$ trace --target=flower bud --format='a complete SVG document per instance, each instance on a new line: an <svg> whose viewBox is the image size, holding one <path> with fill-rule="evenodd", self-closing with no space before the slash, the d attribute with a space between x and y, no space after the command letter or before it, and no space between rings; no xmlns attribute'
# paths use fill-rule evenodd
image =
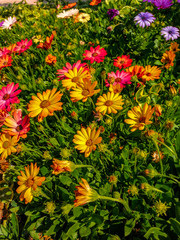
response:
<svg viewBox="0 0 180 240"><path fill-rule="evenodd" d="M159 175L159 174L156 170L152 169L146 169L144 172L145 175L151 178L152 178Z"/></svg>
<svg viewBox="0 0 180 240"><path fill-rule="evenodd" d="M138 195L138 188L134 185L130 186L128 189L128 193L132 195L133 196Z"/></svg>
<svg viewBox="0 0 180 240"><path fill-rule="evenodd" d="M175 86L170 85L170 92L172 96L176 96L177 94L177 92L175 88L173 87Z"/></svg>
<svg viewBox="0 0 180 240"><path fill-rule="evenodd" d="M110 183L115 185L117 183L118 179L115 175L111 175L109 178L109 181Z"/></svg>
<svg viewBox="0 0 180 240"><path fill-rule="evenodd" d="M155 108L154 106L156 116L158 117L162 115L162 110L161 106L157 104L156 106L155 104Z"/></svg>
<svg viewBox="0 0 180 240"><path fill-rule="evenodd" d="M73 118L77 120L78 118L78 114L74 111L72 111L71 116Z"/></svg>
<svg viewBox="0 0 180 240"><path fill-rule="evenodd" d="M49 152L50 151L45 151L43 155L43 157L47 160L51 160L52 158Z"/></svg>
<svg viewBox="0 0 180 240"><path fill-rule="evenodd" d="M65 158L69 158L71 156L72 152L72 150L67 148L63 148L65 149L61 149L60 156L61 154L61 157Z"/></svg>
<svg viewBox="0 0 180 240"><path fill-rule="evenodd" d="M46 204L46 208L45 209L50 215L53 214L56 207L55 203L53 202L47 202Z"/></svg>
<svg viewBox="0 0 180 240"><path fill-rule="evenodd" d="M174 121L167 120L165 124L165 128L170 131L171 130L173 129L174 125Z"/></svg>
<svg viewBox="0 0 180 240"><path fill-rule="evenodd" d="M165 205L167 204L161 202L160 198L158 202L157 200L155 204L153 207L155 210L158 216L161 215L165 214L164 215L166 216L166 212L168 208L171 208Z"/></svg>
<svg viewBox="0 0 180 240"><path fill-rule="evenodd" d="M113 193L113 198L118 199L120 199L120 193L116 191L114 192Z"/></svg>

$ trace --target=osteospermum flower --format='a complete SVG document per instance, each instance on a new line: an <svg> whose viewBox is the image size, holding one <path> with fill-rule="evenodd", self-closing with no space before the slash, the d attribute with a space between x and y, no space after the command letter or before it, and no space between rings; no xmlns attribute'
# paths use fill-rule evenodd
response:
<svg viewBox="0 0 180 240"><path fill-rule="evenodd" d="M63 9L68 9L73 7L76 6L77 3L75 1L74 3L70 3L70 4L64 6Z"/></svg>
<svg viewBox="0 0 180 240"><path fill-rule="evenodd" d="M96 81L92 83L91 82L89 79L83 79L83 83L78 85L77 84L77 88L73 88L73 91L70 92L71 100L72 102L76 102L80 100L83 100L81 101L86 102L88 98L89 97L93 96L93 95L98 93L100 90L101 89L95 90L94 88L96 87L97 83L97 81Z"/></svg>
<svg viewBox="0 0 180 240"><path fill-rule="evenodd" d="M25 168L25 173L22 171L20 171L21 175L17 177L19 181L17 182L19 186L16 190L17 193L20 194L20 201L23 201L25 198L25 204L26 204L32 201L33 197L33 191L35 191L39 185L40 186L41 186L43 181L45 181L45 177L41 177L37 176L39 172L39 168L35 162L34 166L32 162L31 165L26 167Z"/></svg>
<svg viewBox="0 0 180 240"><path fill-rule="evenodd" d="M130 119L125 119L125 123L130 124L132 129L130 130L133 132L137 130L137 129L142 130L143 130L145 126L151 124L152 122L150 120L154 111L154 108L153 108L146 103L145 103L143 108L139 107L141 106L136 106L132 108L133 109L128 111L128 117L129 115Z"/></svg>
<svg viewBox="0 0 180 240"><path fill-rule="evenodd" d="M118 15L119 15L119 11L116 9L109 9L107 12L108 15L110 19L110 21L113 20L114 17Z"/></svg>
<svg viewBox="0 0 180 240"><path fill-rule="evenodd" d="M138 14L134 19L134 20L136 23L136 25L139 24L139 26L144 28L146 26L150 26L153 21L154 23L155 17L153 16L154 15L148 12L142 12Z"/></svg>
<svg viewBox="0 0 180 240"><path fill-rule="evenodd" d="M54 34L50 34L52 35L50 37L46 37L46 41L43 43L41 41L37 47L38 48L40 48L46 50L50 49L51 47L52 42L54 38Z"/></svg>
<svg viewBox="0 0 180 240"><path fill-rule="evenodd" d="M20 54L21 53L25 51L30 48L31 45L32 47L32 38L29 42L28 39L24 39L26 40L21 40L21 41L16 43L16 47L15 47L14 51Z"/></svg>
<svg viewBox="0 0 180 240"><path fill-rule="evenodd" d="M83 183L79 183L80 186L76 186L75 197L76 198L74 202L74 206L77 207L77 206L81 206L90 202L96 201L99 197L98 193L93 189L90 187L88 183L85 179L81 178L81 179Z"/></svg>
<svg viewBox="0 0 180 240"><path fill-rule="evenodd" d="M16 89L20 86L19 85L18 83L14 85L14 83L10 83L12 84L8 84L6 87L2 87L2 89L0 91L0 109L5 110L9 112L11 109L10 104L17 103L21 102L20 101L17 96L21 91L22 90L18 90Z"/></svg>
<svg viewBox="0 0 180 240"><path fill-rule="evenodd" d="M51 54L50 54L45 58L45 62L49 65L54 65L57 61L56 57Z"/></svg>
<svg viewBox="0 0 180 240"><path fill-rule="evenodd" d="M90 15L86 13L80 13L77 17L77 21L80 22L84 23L89 21L90 19Z"/></svg>
<svg viewBox="0 0 180 240"><path fill-rule="evenodd" d="M119 69L126 68L130 66L131 66L133 60L129 58L131 57L128 55L123 55L120 57L119 55L116 60L115 58L114 61L113 65L119 68Z"/></svg>
<svg viewBox="0 0 180 240"><path fill-rule="evenodd" d="M20 137L25 138L27 137L27 132L29 132L30 128L30 120L28 116L26 115L23 120L22 117L22 110L20 109L18 109L13 112L13 117L8 116L5 120L3 124L9 128L4 128L1 130L5 133L8 133L9 135L14 136L16 135L18 138L19 139Z"/></svg>
<svg viewBox="0 0 180 240"><path fill-rule="evenodd" d="M175 53L179 51L180 51L179 47L178 49L179 46L180 45L175 42L171 42L171 45L169 49L171 49L169 50Z"/></svg>
<svg viewBox="0 0 180 240"><path fill-rule="evenodd" d="M16 17L10 17L12 16L8 17L8 19L5 19L4 22L1 27L4 29L9 29L10 30L12 26L16 23L17 19L16 21Z"/></svg>
<svg viewBox="0 0 180 240"><path fill-rule="evenodd" d="M0 57L0 70L3 68L7 67L12 65L12 61L13 61L12 57L8 55L2 55L4 56Z"/></svg>
<svg viewBox="0 0 180 240"><path fill-rule="evenodd" d="M103 94L103 96L100 96L97 100L96 106L97 104L96 111L98 112L102 112L103 115L106 114L107 111L109 115L111 112L116 114L117 112L117 110L122 110L123 100L121 95L118 94L120 93L114 94L114 92L108 92L107 94Z"/></svg>
<svg viewBox="0 0 180 240"><path fill-rule="evenodd" d="M7 157L8 156L12 154L10 153L15 153L17 151L15 147L16 146L18 141L17 136L15 136L11 137L10 135L6 134L2 134L0 138L0 149L1 159L6 159Z"/></svg>
<svg viewBox="0 0 180 240"><path fill-rule="evenodd" d="M1 47L0 50L0 58L10 53L10 51L6 48L4 46L3 50Z"/></svg>
<svg viewBox="0 0 180 240"><path fill-rule="evenodd" d="M94 6L99 4L99 2L100 4L102 0L92 0L89 5Z"/></svg>
<svg viewBox="0 0 180 240"><path fill-rule="evenodd" d="M121 84L118 84L114 85L110 84L109 89L110 92L114 92L116 94L117 93L121 93L123 89L124 88L119 85Z"/></svg>
<svg viewBox="0 0 180 240"><path fill-rule="evenodd" d="M0 127L2 127L6 118L10 115L5 111L1 109L0 110Z"/></svg>
<svg viewBox="0 0 180 240"><path fill-rule="evenodd" d="M80 153L85 153L85 157L88 157L92 151L96 149L96 144L98 144L102 141L102 137L99 137L100 133L100 129L99 129L96 131L95 127L93 130L89 127L86 128L88 129L82 128L81 127L81 131L77 131L77 134L75 135L74 136L73 142L76 144L78 144L74 147L80 151Z"/></svg>
<svg viewBox="0 0 180 240"><path fill-rule="evenodd" d="M53 170L52 174L58 175L59 174L63 172L71 172L75 170L76 166L73 162L65 160L60 160L53 158L53 165L51 165L51 166Z"/></svg>
<svg viewBox="0 0 180 240"><path fill-rule="evenodd" d="M143 81L148 81L156 79L159 79L160 78L161 70L156 66L151 67L150 65L149 65L145 67L145 70L142 77Z"/></svg>
<svg viewBox="0 0 180 240"><path fill-rule="evenodd" d="M44 90L43 94L39 93L37 93L37 98L36 96L32 96L32 99L28 105L28 109L27 109L30 113L29 112L29 117L36 117L38 114L38 122L40 122L44 119L43 118L48 116L48 115L52 116L54 111L61 110L62 110L62 102L58 102L60 101L63 94L60 94L60 91L56 92L56 90L58 89L54 88L51 90L47 89L46 92Z"/></svg>
<svg viewBox="0 0 180 240"><path fill-rule="evenodd" d="M72 10L65 11L65 9L61 14L60 12L57 16L57 18L68 18L74 16L76 16L79 12L79 10L77 9L70 9Z"/></svg>
<svg viewBox="0 0 180 240"><path fill-rule="evenodd" d="M112 84L115 85L119 84L121 88L124 88L126 85L131 84L131 73L130 73L123 71L120 72L118 69L115 74L114 72L108 73L108 79L105 80L106 86L109 87L111 83Z"/></svg>
<svg viewBox="0 0 180 240"><path fill-rule="evenodd" d="M106 50L103 48L100 49L100 45L98 45L98 46L94 48L92 47L90 47L90 52L89 50L85 50L85 54L84 52L83 56L86 57L82 60L90 60L91 65L94 61L98 63L103 62L104 59L107 54Z"/></svg>
<svg viewBox="0 0 180 240"><path fill-rule="evenodd" d="M174 66L175 53L171 51L166 51L163 55L161 61L161 62L165 64L165 68L168 69L172 66Z"/></svg>
<svg viewBox="0 0 180 240"><path fill-rule="evenodd" d="M142 78L143 75L145 70L143 66L135 65L136 66L132 66L127 69L126 68L126 72L132 73L130 74L133 76L135 76L136 75L138 79Z"/></svg>
<svg viewBox="0 0 180 240"><path fill-rule="evenodd" d="M156 6L158 10L161 9L165 9L171 7L173 4L172 0L152 0L151 2Z"/></svg>
<svg viewBox="0 0 180 240"><path fill-rule="evenodd" d="M175 27L169 26L166 27L161 30L161 35L163 35L166 40L167 41L171 39L172 40L176 39L180 37L179 33L179 29Z"/></svg>

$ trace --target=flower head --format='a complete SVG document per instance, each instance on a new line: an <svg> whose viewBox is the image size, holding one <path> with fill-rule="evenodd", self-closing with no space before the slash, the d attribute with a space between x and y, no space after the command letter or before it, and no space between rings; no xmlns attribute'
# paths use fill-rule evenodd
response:
<svg viewBox="0 0 180 240"><path fill-rule="evenodd" d="M28 109L27 109L30 113L29 112L29 117L34 117L38 115L38 122L40 122L44 119L43 118L48 116L48 115L52 116L54 111L61 110L62 110L62 102L58 102L60 101L63 94L60 94L60 91L56 92L56 90L58 89L54 88L51 90L47 89L46 92L44 90L43 94L39 93L37 93L37 98L36 96L32 96L32 99L28 105Z"/></svg>
<svg viewBox="0 0 180 240"><path fill-rule="evenodd" d="M134 20L136 23L136 25L139 24L139 26L144 28L146 26L150 26L153 21L154 23L155 17L153 16L154 15L148 12L142 12L138 14L134 19Z"/></svg>
<svg viewBox="0 0 180 240"><path fill-rule="evenodd" d="M126 68L126 72L132 73L130 74L133 76L137 76L138 79L142 78L143 75L145 70L143 66L135 65L136 66L132 66L127 69Z"/></svg>
<svg viewBox="0 0 180 240"><path fill-rule="evenodd" d="M83 56L86 57L82 60L90 60L91 65L94 61L98 63L103 62L104 59L107 54L106 50L103 48L100 49L100 45L98 45L98 46L94 48L92 47L90 47L90 52L89 50L85 50L85 54L84 52Z"/></svg>
<svg viewBox="0 0 180 240"><path fill-rule="evenodd" d="M19 53L19 54L27 50L27 48L28 50L31 45L32 47L32 38L29 42L28 39L24 39L26 40L21 40L21 41L16 43L16 47L15 47L14 51Z"/></svg>
<svg viewBox="0 0 180 240"><path fill-rule="evenodd" d="M51 165L51 166L53 170L52 174L53 174L57 175L63 172L71 172L75 170L75 168L76 168L74 163L70 161L64 160L60 160L53 158L53 165Z"/></svg>
<svg viewBox="0 0 180 240"><path fill-rule="evenodd" d="M4 47L3 50L1 47L0 50L0 58L8 54L10 54L10 50L8 50L8 49Z"/></svg>
<svg viewBox="0 0 180 240"><path fill-rule="evenodd" d="M16 150L15 146L16 146L18 141L17 136L15 136L11 137L10 135L6 134L2 134L0 138L0 149L1 159L5 159L8 157L6 156L12 155L10 154L16 152Z"/></svg>
<svg viewBox="0 0 180 240"><path fill-rule="evenodd" d="M16 190L17 193L20 194L20 201L23 201L25 198L25 204L26 204L32 201L33 197L33 191L35 191L39 185L40 186L41 186L43 181L45 181L45 177L39 177L37 176L39 172L39 168L35 162L34 166L32 162L31 165L26 167L25 168L25 173L22 171L20 171L21 175L17 177L19 181L18 180L18 185L20 185Z"/></svg>
<svg viewBox="0 0 180 240"><path fill-rule="evenodd" d="M88 157L92 151L96 149L96 144L100 143L102 141L102 137L99 137L100 133L100 131L98 128L97 132L95 128L93 130L89 127L86 128L88 129L82 128L81 127L81 131L77 131L77 134L75 135L74 136L73 142L76 144L78 144L74 147L80 151L80 153L85 153L85 157Z"/></svg>
<svg viewBox="0 0 180 240"><path fill-rule="evenodd" d="M150 65L149 65L145 67L144 72L142 76L142 78L144 81L148 81L156 79L159 79L160 78L161 70L156 66L151 67Z"/></svg>
<svg viewBox="0 0 180 240"><path fill-rule="evenodd" d="M168 69L172 66L174 66L175 53L171 51L166 51L163 55L161 61L161 62L165 64L165 68Z"/></svg>
<svg viewBox="0 0 180 240"><path fill-rule="evenodd" d="M100 4L102 0L92 0L89 5L94 6L99 4L99 2Z"/></svg>
<svg viewBox="0 0 180 240"><path fill-rule="evenodd" d="M165 9L171 7L173 5L172 0L151 0L152 3L156 6L158 10L161 9Z"/></svg>
<svg viewBox="0 0 180 240"><path fill-rule="evenodd" d="M109 84L117 85L119 84L121 88L123 88L127 86L125 85L131 84L131 73L126 72L122 70L121 73L118 69L115 74L114 72L108 73L108 79L105 80L106 86L108 87L111 85Z"/></svg>
<svg viewBox="0 0 180 240"><path fill-rule="evenodd" d="M80 13L77 17L77 21L80 22L84 23L89 21L90 19L90 15L86 13Z"/></svg>
<svg viewBox="0 0 180 240"><path fill-rule="evenodd" d="M120 69L125 68L131 66L133 60L129 58L131 57L128 55L123 55L120 57L119 55L116 60L115 58L114 61L113 65L119 68Z"/></svg>
<svg viewBox="0 0 180 240"><path fill-rule="evenodd" d="M0 109L5 110L9 112L11 109L10 104L17 103L21 102L20 101L17 96L21 91L22 90L18 90L16 89L20 86L19 85L18 83L14 85L14 83L10 83L12 84L8 84L6 87L2 87L2 89L0 91Z"/></svg>
<svg viewBox="0 0 180 240"><path fill-rule="evenodd" d="M68 9L73 7L76 6L77 3L75 1L74 3L70 3L70 4L64 6L63 9Z"/></svg>
<svg viewBox="0 0 180 240"><path fill-rule="evenodd" d="M165 205L167 204L161 202L160 198L158 202L157 200L154 206L154 208L158 216L161 215L163 215L163 213L166 217L166 212L168 208L171 208Z"/></svg>
<svg viewBox="0 0 180 240"><path fill-rule="evenodd" d="M2 55L4 56L0 57L0 70L3 68L7 67L12 65L12 61L13 61L12 57L6 54L7 55Z"/></svg>
<svg viewBox="0 0 180 240"><path fill-rule="evenodd" d="M49 65L53 65L57 62L56 57L51 54L50 54L45 58L45 62Z"/></svg>
<svg viewBox="0 0 180 240"><path fill-rule="evenodd" d="M118 15L119 15L119 11L116 9L109 9L107 12L108 15L110 19L110 21L113 20L114 17Z"/></svg>
<svg viewBox="0 0 180 240"><path fill-rule="evenodd" d="M171 39L172 40L176 39L180 37L179 33L179 29L175 27L171 26L168 26L164 28L161 30L161 35L163 35L166 40L167 41Z"/></svg>
<svg viewBox="0 0 180 240"><path fill-rule="evenodd" d="M171 42L171 46L170 46L169 50L175 53L179 51L180 51L179 47L178 49L179 46L180 45L175 42Z"/></svg>
<svg viewBox="0 0 180 240"><path fill-rule="evenodd" d="M46 50L50 49L51 47L52 42L54 38L54 36L52 33L50 37L46 37L46 40L43 44L41 41L37 47L38 48L40 48Z"/></svg>
<svg viewBox="0 0 180 240"><path fill-rule="evenodd" d="M61 14L60 12L57 16L57 18L68 18L74 16L76 16L79 12L79 10L77 9L71 9L67 11L64 10Z"/></svg>
<svg viewBox="0 0 180 240"><path fill-rule="evenodd" d="M8 19L5 19L1 27L4 29L11 29L11 27L15 24L17 20L16 21L16 17L10 17L12 16L8 17Z"/></svg>

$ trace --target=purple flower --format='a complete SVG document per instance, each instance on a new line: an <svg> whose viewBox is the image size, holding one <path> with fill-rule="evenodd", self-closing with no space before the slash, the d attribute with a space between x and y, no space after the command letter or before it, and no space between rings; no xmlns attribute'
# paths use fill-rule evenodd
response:
<svg viewBox="0 0 180 240"><path fill-rule="evenodd" d="M172 0L152 0L151 2L156 6L158 10L161 9L165 9L171 7L173 5Z"/></svg>
<svg viewBox="0 0 180 240"><path fill-rule="evenodd" d="M115 16L119 15L119 11L116 9L109 9L107 12L108 15L111 21Z"/></svg>
<svg viewBox="0 0 180 240"><path fill-rule="evenodd" d="M180 0L177 0L177 3L180 3Z"/></svg>
<svg viewBox="0 0 180 240"><path fill-rule="evenodd" d="M165 41L172 39L170 40L178 39L176 38L180 37L179 33L179 29L175 27L169 26L166 27L161 30L161 35L164 35L164 38L167 40Z"/></svg>
<svg viewBox="0 0 180 240"><path fill-rule="evenodd" d="M148 12L141 12L141 13L137 15L134 19L134 20L136 23L136 25L139 24L139 26L144 28L146 26L150 26L153 21L154 23L155 17L153 16L154 15Z"/></svg>
<svg viewBox="0 0 180 240"><path fill-rule="evenodd" d="M3 20L1 23L0 21L0 26L1 28L4 22Z"/></svg>

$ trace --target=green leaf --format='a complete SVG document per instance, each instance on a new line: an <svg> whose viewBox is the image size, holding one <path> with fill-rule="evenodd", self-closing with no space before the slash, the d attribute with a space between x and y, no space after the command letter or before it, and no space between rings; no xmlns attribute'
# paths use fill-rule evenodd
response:
<svg viewBox="0 0 180 240"><path fill-rule="evenodd" d="M165 233L161 232L161 229L157 227L154 227L150 228L144 236L146 239L150 239L148 238L153 237L153 239L159 239L158 235L159 236L162 236L167 238L169 236ZM152 235L154 236L151 236Z"/></svg>
<svg viewBox="0 0 180 240"><path fill-rule="evenodd" d="M158 66L164 65L158 60L157 59L154 63L154 65L160 65Z"/></svg>
<svg viewBox="0 0 180 240"><path fill-rule="evenodd" d="M136 223L136 219L133 218L129 220L128 219L125 225L125 237L129 235L132 231Z"/></svg>
<svg viewBox="0 0 180 240"><path fill-rule="evenodd" d="M79 230L80 237L81 236L82 237L86 237L90 235L91 233L91 229L85 226L83 227Z"/></svg>
<svg viewBox="0 0 180 240"><path fill-rule="evenodd" d="M13 231L15 234L17 238L19 235L19 226L17 217L15 213L12 213L11 218L11 222L13 227Z"/></svg>
<svg viewBox="0 0 180 240"><path fill-rule="evenodd" d="M40 167L40 170L43 176L44 175L45 175L50 172L49 171L44 165L41 169Z"/></svg>
<svg viewBox="0 0 180 240"><path fill-rule="evenodd" d="M67 232L67 234L69 237L73 235L74 235L74 234L80 227L80 225L77 221L75 224L71 226Z"/></svg>
<svg viewBox="0 0 180 240"><path fill-rule="evenodd" d="M56 226L59 225L60 222L57 218L54 222L53 220L53 223L50 228L46 231L44 235L48 235L49 236L55 233L56 231L57 233L57 228L55 231Z"/></svg>
<svg viewBox="0 0 180 240"><path fill-rule="evenodd" d="M62 175L61 176L60 174L59 179L61 182L62 183L65 185L70 186L71 182L72 184L72 179L70 177Z"/></svg>
<svg viewBox="0 0 180 240"><path fill-rule="evenodd" d="M179 237L180 235L180 222L173 218L170 218L169 220L174 231Z"/></svg>
<svg viewBox="0 0 180 240"><path fill-rule="evenodd" d="M180 152L180 131L178 131L176 139L176 143L175 144L177 152Z"/></svg>
<svg viewBox="0 0 180 240"><path fill-rule="evenodd" d="M70 127L67 123L63 122L61 124L63 129L68 132L71 133L73 133L74 135L75 131L73 130L74 129Z"/></svg>
<svg viewBox="0 0 180 240"><path fill-rule="evenodd" d="M179 222L180 220L180 202L177 202L175 208L176 218Z"/></svg>
<svg viewBox="0 0 180 240"><path fill-rule="evenodd" d="M49 140L52 145L55 146L59 146L59 144L57 140L55 139L57 138L50 138Z"/></svg>
<svg viewBox="0 0 180 240"><path fill-rule="evenodd" d="M80 207L77 207L73 208L73 213L74 217L78 218L82 213L82 208Z"/></svg>

